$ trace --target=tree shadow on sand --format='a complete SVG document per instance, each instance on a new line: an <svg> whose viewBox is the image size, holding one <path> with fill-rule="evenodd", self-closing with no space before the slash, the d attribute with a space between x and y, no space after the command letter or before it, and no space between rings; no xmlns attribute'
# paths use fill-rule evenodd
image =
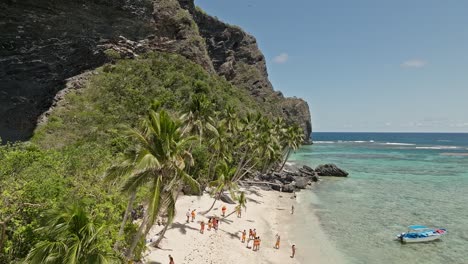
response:
<svg viewBox="0 0 468 264"><path fill-rule="evenodd" d="M184 235L187 233L187 229L196 230L194 231L199 231L199 229L186 225L188 224L184 224L177 222L175 223L173 223L169 229L179 229L179 232Z"/></svg>
<svg viewBox="0 0 468 264"><path fill-rule="evenodd" d="M240 237L239 232L233 233L220 229L219 230L229 235L230 238L233 239L240 240Z"/></svg>
<svg viewBox="0 0 468 264"><path fill-rule="evenodd" d="M257 200L252 198L247 198L248 203L249 202L252 202L258 204L262 204L263 202Z"/></svg>
<svg viewBox="0 0 468 264"><path fill-rule="evenodd" d="M257 190L253 188L251 188L247 190L246 191L247 194L252 194L259 197L263 197L263 194L262 194Z"/></svg>

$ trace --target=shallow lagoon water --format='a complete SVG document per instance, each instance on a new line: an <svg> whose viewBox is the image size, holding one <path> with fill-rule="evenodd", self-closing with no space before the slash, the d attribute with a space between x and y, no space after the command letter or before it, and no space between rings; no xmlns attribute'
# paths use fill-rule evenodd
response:
<svg viewBox="0 0 468 264"><path fill-rule="evenodd" d="M291 161L315 167L324 163L334 163L351 173L349 178L327 178L314 187L314 194L303 193L303 200L310 194L310 210L319 216L322 228L327 236L349 263L431 263L468 263L468 155L468 134L358 133L315 133L314 138L315 144L311 146L304 146L291 157ZM406 225L419 224L448 229L448 235L439 241L419 244L401 244L393 239L397 234L406 230ZM303 237L311 235L304 232Z"/></svg>

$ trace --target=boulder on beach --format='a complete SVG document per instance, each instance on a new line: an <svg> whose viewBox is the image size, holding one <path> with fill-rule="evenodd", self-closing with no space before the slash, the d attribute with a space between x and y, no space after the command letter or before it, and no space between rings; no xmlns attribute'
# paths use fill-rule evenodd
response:
<svg viewBox="0 0 468 264"><path fill-rule="evenodd" d="M282 188L282 192L291 193L295 191L295 188L293 184L285 184L287 185L283 185Z"/></svg>
<svg viewBox="0 0 468 264"><path fill-rule="evenodd" d="M294 186L299 189L305 189L308 185L310 181L309 178L305 177L295 177L295 182Z"/></svg>
<svg viewBox="0 0 468 264"><path fill-rule="evenodd" d="M347 177L349 174L345 171L339 168L334 164L323 164L325 165L320 165L315 168L315 172L320 176L330 176L343 177Z"/></svg>

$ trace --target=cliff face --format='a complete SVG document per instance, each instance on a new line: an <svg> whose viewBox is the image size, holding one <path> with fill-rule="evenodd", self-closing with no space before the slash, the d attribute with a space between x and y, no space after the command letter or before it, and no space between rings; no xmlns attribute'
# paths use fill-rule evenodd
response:
<svg viewBox="0 0 468 264"><path fill-rule="evenodd" d="M171 52L180 54L203 66L206 70L223 76L235 85L248 90L260 103L264 103L270 112L276 115L282 114L290 121L302 124L307 139L311 132L309 108L304 100L292 98L284 98L280 92L275 92L269 81L264 57L257 46L255 38L247 34L238 27L228 25L206 14L194 6L193 0L71 0L67 1L53 0L5 0L0 3L0 24L2 28L0 42L0 137L6 140L23 140L30 137L36 125L38 117L51 106L54 96L65 87L65 80L87 70L91 70L109 61L109 53L123 57L131 58L152 50Z"/></svg>

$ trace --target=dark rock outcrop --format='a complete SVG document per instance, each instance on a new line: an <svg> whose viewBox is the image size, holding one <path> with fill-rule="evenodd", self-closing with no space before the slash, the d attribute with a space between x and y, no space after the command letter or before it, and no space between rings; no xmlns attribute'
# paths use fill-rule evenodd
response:
<svg viewBox="0 0 468 264"><path fill-rule="evenodd" d="M347 172L339 168L334 164L323 164L325 165L320 165L315 168L315 172L320 176L328 176L347 177L349 174Z"/></svg>
<svg viewBox="0 0 468 264"><path fill-rule="evenodd" d="M299 189L304 189L309 185L310 181L310 179L306 177L295 177L294 180L295 183L294 186Z"/></svg>
<svg viewBox="0 0 468 264"><path fill-rule="evenodd" d="M0 137L7 140L23 140L30 137L35 127L38 117L50 107L57 92L64 88L65 80L90 69L96 68L107 61L102 45L108 41L121 35L137 40L142 39L152 31L151 16L151 6L145 1L137 1L133 4L123 0L119 1L101 0L90 1L80 0L71 1L47 0L7 0L0 2L0 24L1 28L0 49Z"/></svg>
<svg viewBox="0 0 468 264"><path fill-rule="evenodd" d="M36 126L38 118L62 97L59 93L73 77L94 69L116 58L133 58L141 54L152 50L177 53L199 64L208 71L223 76L235 85L244 88L261 103L265 104L265 110L275 116L283 115L288 122L301 124L305 133L305 140L309 139L311 131L310 115L307 102L296 98L284 98L280 92L275 92L269 80L264 56L258 48L255 38L248 34L238 27L226 24L196 8L192 0L70 0L66 1L52 0L5 0L0 2L0 99L0 137L8 141L28 139Z"/></svg>

